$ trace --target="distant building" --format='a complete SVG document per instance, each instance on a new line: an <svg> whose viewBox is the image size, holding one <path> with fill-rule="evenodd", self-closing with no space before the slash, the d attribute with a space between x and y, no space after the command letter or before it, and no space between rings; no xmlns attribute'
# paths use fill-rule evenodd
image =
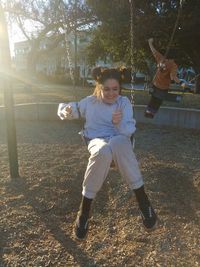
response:
<svg viewBox="0 0 200 267"><path fill-rule="evenodd" d="M41 41L39 46L38 55L36 62L36 72L41 73L48 75L52 75L58 73L65 73L70 75L70 69L74 69L75 47L75 42L73 34L68 34L67 47L64 41L60 41L56 46L53 46L56 37L47 37ZM88 66L85 51L86 46L88 45L91 39L89 31L82 31L77 33L77 68L79 71L80 78L87 77L90 71L90 67ZM22 41L14 44L14 61L15 67L17 71L28 71L28 55L31 50L31 45L29 41Z"/></svg>
<svg viewBox="0 0 200 267"><path fill-rule="evenodd" d="M28 41L22 41L14 44L14 55L15 53L14 60L14 64L17 71L26 71L28 66L27 57L28 59L28 54L30 51L30 45Z"/></svg>

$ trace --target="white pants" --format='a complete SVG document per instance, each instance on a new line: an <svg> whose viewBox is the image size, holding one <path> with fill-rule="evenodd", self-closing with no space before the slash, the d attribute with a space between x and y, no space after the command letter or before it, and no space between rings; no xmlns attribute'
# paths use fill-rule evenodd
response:
<svg viewBox="0 0 200 267"><path fill-rule="evenodd" d="M111 162L114 161L122 176L124 178L131 190L139 188L143 185L143 178L140 171L137 160L133 151L133 148L130 140L127 136L119 135L111 138L107 139L96 138L90 141L89 140L88 148L90 155L84 178L83 185L82 195L90 199L94 199L97 193L101 188L108 174Z"/></svg>

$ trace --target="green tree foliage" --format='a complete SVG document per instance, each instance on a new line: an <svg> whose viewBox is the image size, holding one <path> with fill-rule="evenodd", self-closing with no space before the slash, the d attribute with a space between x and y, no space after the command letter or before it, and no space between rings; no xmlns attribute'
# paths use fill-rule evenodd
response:
<svg viewBox="0 0 200 267"><path fill-rule="evenodd" d="M51 45L55 47L64 37L62 33L66 30L70 32L76 28L86 27L92 30L93 34L93 38L88 49L88 55L90 62L94 62L99 58L103 59L109 57L115 61L122 61L130 64L131 53L130 16L130 0L45 0L34 0L30 1L24 0L4 0L4 9L9 12L10 16L19 26L32 45L32 49L30 55L30 62L33 62L40 55L39 46L40 41L47 36L51 36L56 40ZM200 0L131 0L133 5L133 37L134 49L133 54L135 67L144 70L147 66L146 59L151 58L151 54L147 41L149 37L153 37L155 41L155 46L159 49L167 49L177 17L180 2L182 2L182 7L179 22L171 46L178 49L178 63L193 66L197 72L200 72L200 62L199 57L200 51ZM26 26L26 20L32 21L36 29L34 33L29 34L30 30ZM48 49L51 51L52 47Z"/></svg>
<svg viewBox="0 0 200 267"><path fill-rule="evenodd" d="M129 44L129 35L130 27L127 15L129 11L129 5L127 1L101 1L87 1L87 3L91 8L93 12L94 16L98 17L98 23L93 33L93 40L89 47L89 54L91 62L95 63L95 55L96 59L106 57L106 54L110 56L113 61L119 61L123 60L129 54L128 50L130 49Z"/></svg>
<svg viewBox="0 0 200 267"><path fill-rule="evenodd" d="M155 46L159 49L167 48L172 34L177 17L180 4L180 0L132 0L133 8L133 13L134 57L135 66L143 70L145 67L145 59L151 57L147 42L148 38L153 37L155 41ZM88 49L93 52L88 54L93 56L92 61L96 54L96 58L101 57L103 52L108 53L114 60L121 60L130 63L130 0L86 0L87 4L91 8L93 15L97 17L99 22L98 26L94 32L94 38ZM197 72L200 72L200 31L198 30L200 25L200 0L181 0L182 8L176 31L170 47L177 49L178 63L193 66ZM96 46L98 49L94 50Z"/></svg>

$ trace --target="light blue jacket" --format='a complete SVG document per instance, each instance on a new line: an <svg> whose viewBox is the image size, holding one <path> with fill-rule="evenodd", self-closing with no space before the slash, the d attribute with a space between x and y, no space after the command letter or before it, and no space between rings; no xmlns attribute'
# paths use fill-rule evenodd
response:
<svg viewBox="0 0 200 267"><path fill-rule="evenodd" d="M85 118L85 122L83 132L84 136L89 139L100 138L107 138L118 135L125 135L129 137L135 132L136 128L136 122L133 116L133 108L128 98L120 95L117 99L115 103L111 104L107 104L102 101L97 99L96 96L90 96L86 97L79 102L60 103L58 109L58 116L62 119L74 119L82 117ZM118 109L121 109L122 113L122 121L117 125L112 124L112 113ZM65 107L70 105L72 108L72 113L64 116L63 112Z"/></svg>

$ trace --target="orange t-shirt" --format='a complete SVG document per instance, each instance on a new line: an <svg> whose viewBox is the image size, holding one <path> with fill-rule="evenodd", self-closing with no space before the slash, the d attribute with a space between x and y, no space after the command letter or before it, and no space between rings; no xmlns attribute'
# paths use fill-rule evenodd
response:
<svg viewBox="0 0 200 267"><path fill-rule="evenodd" d="M171 77L173 77L177 75L177 69L178 67L174 61L175 60L169 59L165 59L163 55L157 51L153 54L156 60L157 64L157 68L156 73L153 79L153 84L158 88L162 90L168 90L171 82Z"/></svg>

